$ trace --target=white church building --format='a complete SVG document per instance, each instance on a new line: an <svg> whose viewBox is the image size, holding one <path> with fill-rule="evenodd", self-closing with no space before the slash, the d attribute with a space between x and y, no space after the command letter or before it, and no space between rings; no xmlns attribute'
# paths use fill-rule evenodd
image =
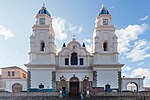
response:
<svg viewBox="0 0 150 100"><path fill-rule="evenodd" d="M70 39L70 43L62 43L62 48L60 52L56 53L55 33L53 29L52 18L50 14L44 5L39 11L36 16L36 22L32 28L32 33L30 37L30 46L29 59L29 63L25 64L27 68L28 72L28 76L27 81L28 89L38 89L40 84L44 84L44 89L54 89L58 91L68 91L72 95L76 95L83 91L84 92L89 91L93 87L105 87L106 83L110 85L112 89L124 90L126 83L133 82L138 80L141 82L138 86L139 90L143 90L143 78L133 80L121 77L121 70L124 64L119 63L118 58L119 53L117 48L118 46L117 37L115 33L115 28L112 22L112 18L107 9L103 5L100 11L96 17L95 25L93 35L93 52L88 52L85 44L79 42L76 38Z"/></svg>

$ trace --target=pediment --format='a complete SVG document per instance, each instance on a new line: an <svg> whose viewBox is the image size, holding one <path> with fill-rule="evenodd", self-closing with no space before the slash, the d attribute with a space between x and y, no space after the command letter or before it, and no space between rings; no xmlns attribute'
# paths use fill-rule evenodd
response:
<svg viewBox="0 0 150 100"><path fill-rule="evenodd" d="M67 56L71 55L71 53L75 52L79 55L86 56L86 55L90 55L90 54L86 49L86 47L81 46L81 44L77 41L75 41L77 40L73 38L72 41L69 42L66 46L67 47L62 47L61 51L57 54L63 56Z"/></svg>

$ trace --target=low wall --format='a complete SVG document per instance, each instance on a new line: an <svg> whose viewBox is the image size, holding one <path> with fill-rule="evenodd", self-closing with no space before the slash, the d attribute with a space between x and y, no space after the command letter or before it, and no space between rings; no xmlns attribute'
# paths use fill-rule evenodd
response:
<svg viewBox="0 0 150 100"><path fill-rule="evenodd" d="M91 97L91 100L150 100L150 92L102 92L100 93L99 93L91 95L90 99Z"/></svg>
<svg viewBox="0 0 150 100"><path fill-rule="evenodd" d="M59 98L59 92L37 92L39 93L32 92L34 93L30 92L29 93L25 92L19 93L14 93L0 92L0 100L80 100L80 97L74 98L75 97L71 97ZM100 92L102 93L99 93L95 94L89 96L91 97L86 97L86 99L84 100L150 100L150 92L137 92L139 93L133 92Z"/></svg>
<svg viewBox="0 0 150 100"><path fill-rule="evenodd" d="M30 93L26 92L18 93L13 93L1 92L0 95L0 100L53 100L53 99L57 100L59 96L59 92L28 92Z"/></svg>

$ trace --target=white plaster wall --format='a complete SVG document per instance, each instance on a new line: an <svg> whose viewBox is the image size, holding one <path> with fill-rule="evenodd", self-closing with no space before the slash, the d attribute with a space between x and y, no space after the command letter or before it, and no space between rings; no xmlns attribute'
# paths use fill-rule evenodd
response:
<svg viewBox="0 0 150 100"><path fill-rule="evenodd" d="M95 55L94 58L94 64L115 64L119 63L118 60L118 54L117 53L112 55L113 54L107 54L107 52L104 52L106 53ZM106 55L105 56L105 54L106 54Z"/></svg>
<svg viewBox="0 0 150 100"><path fill-rule="evenodd" d="M118 88L118 71L110 71L105 70L101 71L97 71L97 87L104 87L105 89L105 86L107 83L111 85L111 88Z"/></svg>
<svg viewBox="0 0 150 100"><path fill-rule="evenodd" d="M31 70L31 88L39 88L39 85L42 83L43 84L45 89L49 89L52 88L52 71L47 69L43 70L45 69L38 70L34 69L35 70Z"/></svg>
<svg viewBox="0 0 150 100"><path fill-rule="evenodd" d="M138 86L138 91L143 91L144 90L143 85L143 79L141 78L128 78L126 79L122 78L122 90L127 90L127 85L132 82L136 83Z"/></svg>
<svg viewBox="0 0 150 100"><path fill-rule="evenodd" d="M27 80L25 79L8 79L4 80L6 81L6 89L4 90L11 92L12 92L12 86L16 83L18 83L22 85L23 89L23 91L26 91L27 89Z"/></svg>
<svg viewBox="0 0 150 100"><path fill-rule="evenodd" d="M6 88L6 81L4 80L0 80L0 90L5 90Z"/></svg>
<svg viewBox="0 0 150 100"><path fill-rule="evenodd" d="M79 81L83 81L82 80L85 76L89 77L89 81L93 81L93 71L92 70L86 71L83 70L83 71L79 69L80 70L71 70L67 71L69 70L65 71L56 71L56 81L60 81L60 77L64 76L67 80L67 81L71 81L70 80L73 76L74 75L79 78Z"/></svg>
<svg viewBox="0 0 150 100"><path fill-rule="evenodd" d="M89 66L90 66L91 62L90 61L90 57L85 56L87 57L84 56L81 56L79 57L78 58L78 65L76 66L86 66L84 67ZM60 68L62 66L72 66L71 63L71 57L65 56L67 57L59 57L59 64ZM65 65L65 58L69 58L69 65ZM84 62L83 61L83 65L80 65L80 58L83 58Z"/></svg>

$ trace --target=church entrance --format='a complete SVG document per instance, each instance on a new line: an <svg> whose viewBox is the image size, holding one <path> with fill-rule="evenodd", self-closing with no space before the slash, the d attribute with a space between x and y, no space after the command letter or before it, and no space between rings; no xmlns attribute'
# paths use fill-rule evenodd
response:
<svg viewBox="0 0 150 100"><path fill-rule="evenodd" d="M61 85L62 91L66 91L67 83L65 80L66 79L63 79L60 81Z"/></svg>
<svg viewBox="0 0 150 100"><path fill-rule="evenodd" d="M70 96L78 96L79 94L79 79L76 77L72 77L70 80Z"/></svg>
<svg viewBox="0 0 150 100"><path fill-rule="evenodd" d="M82 87L83 92L85 95L87 91L88 81L87 79L84 79L82 83L83 84Z"/></svg>

